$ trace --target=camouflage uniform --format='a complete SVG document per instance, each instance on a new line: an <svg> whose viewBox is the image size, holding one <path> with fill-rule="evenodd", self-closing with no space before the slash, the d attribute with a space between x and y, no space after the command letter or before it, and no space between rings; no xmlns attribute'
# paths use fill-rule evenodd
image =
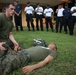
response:
<svg viewBox="0 0 76 75"><path fill-rule="evenodd" d="M28 53L24 50L20 51L17 52L11 49L8 44L3 45L6 47L7 47L7 51L4 52L3 56L0 57L0 75L7 75L12 71L19 68L19 67L23 67L25 64L26 66L29 61L29 57L30 57Z"/></svg>

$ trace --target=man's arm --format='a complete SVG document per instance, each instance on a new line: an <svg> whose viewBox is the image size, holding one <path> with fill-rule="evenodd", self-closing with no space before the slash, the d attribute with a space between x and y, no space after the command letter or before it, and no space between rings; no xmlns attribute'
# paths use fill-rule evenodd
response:
<svg viewBox="0 0 76 75"><path fill-rule="evenodd" d="M19 45L16 40L15 41L13 34L12 36L12 32L10 32L9 37L9 38L12 42L14 45L14 47L19 47Z"/></svg>
<svg viewBox="0 0 76 75"><path fill-rule="evenodd" d="M13 37L12 32L11 33L10 31L9 38L13 43L13 44L17 43L18 44L14 38L14 35Z"/></svg>
<svg viewBox="0 0 76 75"><path fill-rule="evenodd" d="M76 10L72 10L74 11L70 11L71 13L72 14L76 12Z"/></svg>
<svg viewBox="0 0 76 75"><path fill-rule="evenodd" d="M38 68L42 67L53 60L55 58L52 56L48 55L44 60L38 63L33 65L29 65L22 68L22 70L25 74L25 72L30 72Z"/></svg>
<svg viewBox="0 0 76 75"><path fill-rule="evenodd" d="M14 12L18 17L21 13L21 9L18 14L17 12L16 14L15 10Z"/></svg>

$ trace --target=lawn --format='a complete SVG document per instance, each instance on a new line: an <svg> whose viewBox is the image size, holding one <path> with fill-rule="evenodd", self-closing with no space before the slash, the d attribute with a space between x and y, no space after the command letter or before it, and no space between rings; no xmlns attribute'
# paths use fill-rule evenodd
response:
<svg viewBox="0 0 76 75"><path fill-rule="evenodd" d="M24 48L28 48L32 46L33 46L33 39L36 38L40 38L45 40L47 44L47 45L51 42L53 42L57 44L58 50L58 55L57 59L56 59L50 63L43 67L39 69L35 70L32 72L24 74L22 73L21 68L11 73L10 75L76 75L76 29L75 27L74 34L75 35L71 36L68 34L63 33L65 32L59 33L51 32L51 30L50 30L47 32L46 30L42 31L33 31L35 32L31 31L27 31L27 29L24 29L24 31L19 31L17 32L14 30L13 34L16 40L21 44L23 45L20 45ZM29 64L33 64L38 62L31 62L33 63L29 63Z"/></svg>

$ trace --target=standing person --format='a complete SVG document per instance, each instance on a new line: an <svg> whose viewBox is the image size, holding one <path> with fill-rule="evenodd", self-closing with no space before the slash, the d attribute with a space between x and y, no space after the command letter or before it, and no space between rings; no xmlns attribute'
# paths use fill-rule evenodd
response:
<svg viewBox="0 0 76 75"><path fill-rule="evenodd" d="M19 45L15 39L14 38L12 34L13 24L12 19L11 21L11 16L13 16L15 7L14 6L13 4L7 4L6 7L6 12L1 14L0 15L0 55L1 57L1 52L5 52L6 51L6 47L5 49L2 45L6 43L8 43L9 47L14 49L15 46L19 46Z"/></svg>
<svg viewBox="0 0 76 75"><path fill-rule="evenodd" d="M40 20L40 26L42 32L43 30L43 26L42 22L43 24L42 17L43 13L43 9L38 2L36 9L35 7L36 17L36 27L38 32L39 30L38 20L39 22Z"/></svg>
<svg viewBox="0 0 76 75"><path fill-rule="evenodd" d="M72 16L70 24L70 35L73 35L74 27L75 21L76 23L76 2L74 7L73 5L72 9L71 7L71 12Z"/></svg>
<svg viewBox="0 0 76 75"><path fill-rule="evenodd" d="M44 10L44 14L46 22L46 28L48 32L49 30L49 23L50 25L51 30L52 28L52 33L54 31L53 28L52 21L53 9L49 7L51 6L47 5L46 4L46 9Z"/></svg>
<svg viewBox="0 0 76 75"><path fill-rule="evenodd" d="M15 9L15 13L14 17L15 21L16 31L19 31L18 26L20 26L20 30L23 31L22 20L21 7L21 6L18 1L19 0L14 0Z"/></svg>
<svg viewBox="0 0 76 75"><path fill-rule="evenodd" d="M70 8L68 8L68 4L65 4L65 8L63 12L63 15L64 27L65 34L67 34L69 28L69 24L71 17ZM68 30L67 28L68 26Z"/></svg>
<svg viewBox="0 0 76 75"><path fill-rule="evenodd" d="M11 50L10 49L11 53L9 54L7 53L6 57L1 61L2 63L0 65L0 75L9 75L10 72L21 67L22 67L22 71L25 72L23 73L30 72L36 69L44 66L48 63L49 63L54 60L57 56L57 48L55 44L53 43L51 43L47 46L49 47L38 46L32 47L25 50L23 50L16 52L12 53L12 52L13 51L15 50ZM38 62L36 61L41 61L39 63L31 65L26 65L30 62Z"/></svg>
<svg viewBox="0 0 76 75"><path fill-rule="evenodd" d="M33 19L34 9L31 5L30 7L30 2L27 2L27 6L25 7L24 12L26 13L25 16L26 14L26 19L27 23L28 31L32 31L30 29L30 24L31 22L31 26L34 32L34 28Z"/></svg>
<svg viewBox="0 0 76 75"><path fill-rule="evenodd" d="M57 15L56 22L56 33L58 33L58 30L60 24L60 28L59 32L63 31L62 30L63 22L63 11L64 9L62 4L60 4L56 10Z"/></svg>

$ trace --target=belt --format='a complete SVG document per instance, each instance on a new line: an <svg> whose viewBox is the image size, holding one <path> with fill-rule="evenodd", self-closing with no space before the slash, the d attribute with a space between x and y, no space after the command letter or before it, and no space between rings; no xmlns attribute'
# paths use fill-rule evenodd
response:
<svg viewBox="0 0 76 75"><path fill-rule="evenodd" d="M26 13L29 15L33 15L30 13L30 14Z"/></svg>
<svg viewBox="0 0 76 75"><path fill-rule="evenodd" d="M36 14L39 15L43 15L41 14Z"/></svg>
<svg viewBox="0 0 76 75"><path fill-rule="evenodd" d="M70 18L68 17L63 17L66 18Z"/></svg>

